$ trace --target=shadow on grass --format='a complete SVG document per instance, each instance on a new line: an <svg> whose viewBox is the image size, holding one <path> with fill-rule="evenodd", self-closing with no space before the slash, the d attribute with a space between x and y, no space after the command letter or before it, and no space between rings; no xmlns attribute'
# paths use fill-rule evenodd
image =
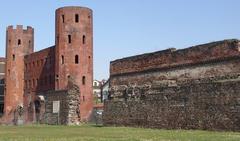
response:
<svg viewBox="0 0 240 141"><path fill-rule="evenodd" d="M92 127L96 127L100 128L104 127L103 124L88 124Z"/></svg>

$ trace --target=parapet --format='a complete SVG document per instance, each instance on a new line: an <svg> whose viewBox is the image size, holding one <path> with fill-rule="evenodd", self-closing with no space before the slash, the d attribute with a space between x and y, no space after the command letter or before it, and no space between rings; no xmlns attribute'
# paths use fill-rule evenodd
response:
<svg viewBox="0 0 240 141"><path fill-rule="evenodd" d="M12 31L12 32L16 31L21 32L21 31L25 33L31 33L35 30L30 26L25 27L27 28L23 28L23 25L17 25L15 29L13 25L11 25L7 27L7 31Z"/></svg>
<svg viewBox="0 0 240 141"><path fill-rule="evenodd" d="M56 11L67 10L78 10L80 9L85 10L83 9L87 10L92 11L90 8L78 6L64 6L66 7L61 7L57 9L56 10Z"/></svg>
<svg viewBox="0 0 240 141"><path fill-rule="evenodd" d="M226 40L209 43L191 47L189 48L177 50L174 48L169 49L161 51L134 56L116 60L111 62L110 65L110 74L111 76L116 75L126 74L145 71L154 70L166 69L175 68L178 66L191 65L208 62L220 60L225 60L228 58L240 57L240 44L239 40L233 39L229 40Z"/></svg>

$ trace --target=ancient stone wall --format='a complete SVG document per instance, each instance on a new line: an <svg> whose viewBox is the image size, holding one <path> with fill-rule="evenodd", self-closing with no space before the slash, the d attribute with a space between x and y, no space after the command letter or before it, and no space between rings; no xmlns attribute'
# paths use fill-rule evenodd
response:
<svg viewBox="0 0 240 141"><path fill-rule="evenodd" d="M152 85L130 86L132 85L114 87L116 88L111 93L117 94L110 100L105 102L104 114L103 119L105 125L132 126L156 128L175 129L196 129L219 130L227 130L240 131L240 87L239 89L240 82L239 75L235 76L231 76L220 78L205 79L199 80L200 79L195 80L178 82L173 85L170 83L156 82Z"/></svg>
<svg viewBox="0 0 240 141"><path fill-rule="evenodd" d="M239 77L240 71L239 62L240 64L239 40L226 40L215 42L179 50L172 49L120 59L110 63L110 100L105 102L104 117L104 123L107 125L119 125L136 126L173 129L173 128L192 129L227 130L239 130L239 100L240 98L238 86L240 82Z"/></svg>
<svg viewBox="0 0 240 141"><path fill-rule="evenodd" d="M39 114L40 118L40 122L48 124L52 124L71 125L76 125L80 124L81 119L80 115L80 111L81 112L79 107L80 103L80 94L79 87L76 85L72 84L68 86L68 90L54 91L49 91L45 93L40 93L37 95L44 95L45 99L45 103L43 105L46 107L42 107L40 108L44 110L39 110L43 112ZM54 113L53 110L53 102L56 101L60 101L60 109L59 113Z"/></svg>

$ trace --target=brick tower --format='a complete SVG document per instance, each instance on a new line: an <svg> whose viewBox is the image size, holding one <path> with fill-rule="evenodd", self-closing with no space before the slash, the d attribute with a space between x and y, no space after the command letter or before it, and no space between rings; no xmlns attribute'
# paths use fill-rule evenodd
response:
<svg viewBox="0 0 240 141"><path fill-rule="evenodd" d="M7 119L12 121L14 117L13 116L16 111L17 106L23 106L24 86L24 56L33 52L34 46L33 48L34 42L34 32L33 28L28 26L27 29L23 29L23 25L17 25L16 29L14 29L12 25L7 28L6 37L6 81L5 102L4 114L6 118Z"/></svg>
<svg viewBox="0 0 240 141"><path fill-rule="evenodd" d="M68 80L71 78L79 86L80 90L80 101L81 99L80 109L81 121L85 121L89 119L92 110L93 104L92 88L93 74L93 32L92 11L91 9L82 7L64 7L56 10L56 37L55 41L56 43L56 47L55 54L56 52L55 61L56 59L55 65L56 73L55 90L62 90L67 88Z"/></svg>

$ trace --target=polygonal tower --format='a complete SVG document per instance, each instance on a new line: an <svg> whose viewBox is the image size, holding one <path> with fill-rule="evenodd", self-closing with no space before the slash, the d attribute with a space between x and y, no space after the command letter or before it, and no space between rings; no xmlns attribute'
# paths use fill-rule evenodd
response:
<svg viewBox="0 0 240 141"><path fill-rule="evenodd" d="M55 70L56 68L56 73L55 90L62 90L67 89L68 80L71 79L79 86L80 90L80 116L82 122L88 120L92 111L93 103L92 89L93 73L93 33L92 10L84 7L64 7L56 10L56 40L55 38L56 46L55 50L56 55L55 57L56 61Z"/></svg>
<svg viewBox="0 0 240 141"><path fill-rule="evenodd" d="M5 104L4 109L4 114L9 120L13 118L14 112L16 112L16 108L19 106L23 106L24 84L24 56L33 52L34 48L34 30L33 28L28 26L27 29L23 29L23 25L17 25L16 29L14 29L12 25L7 28L6 35L6 66L5 70L6 74L6 87L4 103Z"/></svg>

